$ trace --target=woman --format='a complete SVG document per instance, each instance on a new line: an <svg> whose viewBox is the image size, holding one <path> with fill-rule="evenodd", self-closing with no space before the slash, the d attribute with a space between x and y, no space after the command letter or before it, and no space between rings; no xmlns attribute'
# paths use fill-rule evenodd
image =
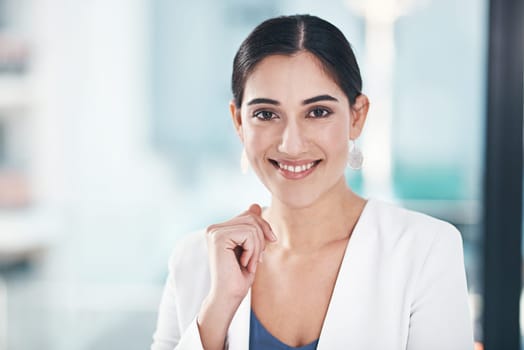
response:
<svg viewBox="0 0 524 350"><path fill-rule="evenodd" d="M338 29L324 20L307 15L273 18L259 25L242 44L234 59L232 85L234 98L230 105L233 123L244 146L243 156L272 195L271 204L263 210L257 203L240 215L225 222L209 226L206 231L193 234L179 244L170 261L170 272L162 300L152 349L409 349L473 349L473 343L460 234L452 225L433 218L373 200L366 200L353 193L346 183L344 172L347 163L358 168L363 158L353 144L363 129L369 106L368 98L361 93L361 79L359 69L350 45Z"/></svg>

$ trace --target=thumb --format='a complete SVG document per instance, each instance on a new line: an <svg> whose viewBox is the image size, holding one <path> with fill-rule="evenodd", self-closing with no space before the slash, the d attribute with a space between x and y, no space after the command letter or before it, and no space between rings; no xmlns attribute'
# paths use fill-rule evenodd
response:
<svg viewBox="0 0 524 350"><path fill-rule="evenodd" d="M247 211L259 216L260 216L262 212L260 205L256 204L252 204Z"/></svg>

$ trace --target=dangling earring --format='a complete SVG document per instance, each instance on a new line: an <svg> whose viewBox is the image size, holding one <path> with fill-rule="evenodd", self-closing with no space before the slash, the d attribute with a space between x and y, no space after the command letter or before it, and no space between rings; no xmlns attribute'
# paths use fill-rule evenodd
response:
<svg viewBox="0 0 524 350"><path fill-rule="evenodd" d="M247 174L249 167L249 162L245 148L243 148L241 155L240 161L240 165L242 174Z"/></svg>
<svg viewBox="0 0 524 350"><path fill-rule="evenodd" d="M362 152L358 146L356 145L356 141L350 139L349 142L349 147L347 163L349 167L355 170L361 169L363 161L363 156Z"/></svg>

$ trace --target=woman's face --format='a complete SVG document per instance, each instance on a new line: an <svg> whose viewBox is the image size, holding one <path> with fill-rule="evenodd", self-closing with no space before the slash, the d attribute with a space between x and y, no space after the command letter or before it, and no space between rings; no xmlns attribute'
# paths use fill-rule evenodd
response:
<svg viewBox="0 0 524 350"><path fill-rule="evenodd" d="M292 56L277 55L269 56L260 62L246 80L242 104L239 111L231 104L232 115L238 132L242 140L252 168L271 193L281 201L293 207L308 207L339 184L345 186L344 173L346 165L352 118L352 111L347 97L330 76L326 74L319 60L313 54L301 52ZM351 139L358 137L362 124L352 131ZM366 115L358 120L363 124Z"/></svg>

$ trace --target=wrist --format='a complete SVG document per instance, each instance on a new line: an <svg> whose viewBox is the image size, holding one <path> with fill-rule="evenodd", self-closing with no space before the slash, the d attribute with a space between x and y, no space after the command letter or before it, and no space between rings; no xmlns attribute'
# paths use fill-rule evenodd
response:
<svg viewBox="0 0 524 350"><path fill-rule="evenodd" d="M233 310L235 311L245 297L245 295L236 295L226 294L222 292L212 289L208 294L204 300L202 304L207 304L214 305L215 307L223 309L222 311Z"/></svg>
<svg viewBox="0 0 524 350"><path fill-rule="evenodd" d="M233 317L238 307L239 303L237 304L233 301L218 294L210 293L204 300L201 306L197 319L197 324L199 331L202 344L205 349L224 349L228 330Z"/></svg>

